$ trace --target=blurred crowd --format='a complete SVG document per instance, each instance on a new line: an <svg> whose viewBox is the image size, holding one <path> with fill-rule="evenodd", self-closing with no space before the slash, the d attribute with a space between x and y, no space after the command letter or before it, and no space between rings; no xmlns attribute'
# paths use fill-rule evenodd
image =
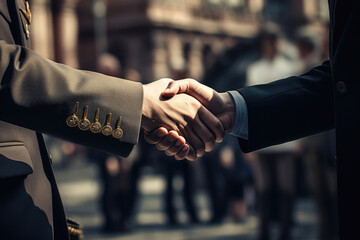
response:
<svg viewBox="0 0 360 240"><path fill-rule="evenodd" d="M183 202L188 215L188 223L195 224L206 222L210 224L220 224L225 221L245 222L249 211L255 212L259 220L258 235L259 240L271 239L270 233L273 222L277 222L280 229L279 240L291 240L291 229L296 223L293 217L294 206L298 198L311 197L315 200L319 225L319 239L324 240L337 239L336 167L334 131L330 131L288 143L245 154L240 149L235 137L227 135L223 142L217 145L216 149L198 160L199 164L187 161L177 161L158 151L140 138L140 143L128 158L122 158L51 138L48 139L49 147L54 159L55 167L66 167L72 164L73 159L77 156L97 164L102 181L101 207L103 214L103 231L115 233L136 230L134 223L134 215L137 211L135 203L140 196L138 189L138 183L145 167L153 169L152 173L162 175L166 184L163 208L168 224L174 226L182 224L177 217L174 189L174 179L179 176L183 179L182 190ZM256 38L243 41L214 60L210 59L211 65L204 74L202 82L219 91L224 91L253 85L266 83L289 76L304 73L328 58L328 31L326 23L307 23L295 30L291 36L286 35L280 27L273 23L266 23ZM134 69L123 69L120 61L111 53L101 54L98 60L97 70L105 74L137 81L142 81L140 74ZM197 203L195 197L198 190L207 191L211 215L207 220L199 216ZM187 76L186 70L176 73L178 78Z"/></svg>

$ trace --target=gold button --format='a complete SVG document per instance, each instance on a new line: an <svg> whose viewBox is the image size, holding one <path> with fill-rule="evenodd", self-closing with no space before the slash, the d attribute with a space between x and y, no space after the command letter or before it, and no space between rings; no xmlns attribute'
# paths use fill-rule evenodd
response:
<svg viewBox="0 0 360 240"><path fill-rule="evenodd" d="M79 101L78 103L77 101L74 107L73 114L66 119L66 124L70 127L76 127L78 125L79 121L79 120L76 114L77 114L78 109L79 105Z"/></svg>
<svg viewBox="0 0 360 240"><path fill-rule="evenodd" d="M103 135L108 136L112 134L112 127L110 126L111 120L111 118L112 114L110 113L108 114L107 114L106 118L106 122L104 126L103 126L101 131Z"/></svg>
<svg viewBox="0 0 360 240"><path fill-rule="evenodd" d="M76 127L78 125L79 121L78 117L76 116L69 116L66 121L66 122L69 127Z"/></svg>
<svg viewBox="0 0 360 240"><path fill-rule="evenodd" d="M100 110L98 108L95 115L94 124L93 122L90 126L90 131L93 133L99 133L101 130L102 126L98 120L99 120L99 114Z"/></svg>
<svg viewBox="0 0 360 240"><path fill-rule="evenodd" d="M119 139L123 137L123 130L119 128L117 129L116 129L112 132L112 136L117 139Z"/></svg>
<svg viewBox="0 0 360 240"><path fill-rule="evenodd" d="M116 127L112 133L112 136L117 139L122 138L123 136L123 131L120 127L122 119L121 115L117 122Z"/></svg>
<svg viewBox="0 0 360 240"><path fill-rule="evenodd" d="M90 124L91 124L89 120L87 119L84 119L80 120L80 121L78 125L79 129L85 131L89 129L90 128Z"/></svg>
<svg viewBox="0 0 360 240"><path fill-rule="evenodd" d="M78 125L79 129L85 131L89 129L90 128L90 124L91 124L89 120L87 119L88 111L88 106L86 106L84 110L83 117L80 121Z"/></svg>
<svg viewBox="0 0 360 240"><path fill-rule="evenodd" d="M103 127L102 130L102 134L106 136L110 136L112 134L112 130L111 126L107 125Z"/></svg>
<svg viewBox="0 0 360 240"><path fill-rule="evenodd" d="M99 133L101 131L102 125L98 122L94 122L96 123L92 123L90 127L91 132L94 133Z"/></svg>

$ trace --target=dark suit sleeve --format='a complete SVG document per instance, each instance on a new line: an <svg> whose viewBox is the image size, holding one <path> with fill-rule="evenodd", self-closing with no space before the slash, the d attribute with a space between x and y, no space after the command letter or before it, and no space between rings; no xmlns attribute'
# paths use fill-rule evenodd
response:
<svg viewBox="0 0 360 240"><path fill-rule="evenodd" d="M240 145L243 151L247 152L282 143L334 128L334 105L330 63L327 61L304 75L291 77L273 82L268 84L252 86L238 90L245 100L247 105L248 115L248 140L239 139Z"/></svg>
<svg viewBox="0 0 360 240"><path fill-rule="evenodd" d="M140 129L143 92L141 84L92 72L76 70L67 66L50 61L23 47L0 41L0 120L14 124L40 132L53 135L64 139L114 153L125 157L131 152L133 145L137 143ZM105 136L101 133L96 134L89 131L83 131L76 127L67 127L66 118L71 115L77 100L80 104L77 116L81 119L85 105L89 107L88 119L93 123L96 109L100 108L100 115L99 122L104 126L107 113L113 114L110 126L114 129L117 120L122 117L121 127L124 133L122 138L116 139L111 136Z"/></svg>

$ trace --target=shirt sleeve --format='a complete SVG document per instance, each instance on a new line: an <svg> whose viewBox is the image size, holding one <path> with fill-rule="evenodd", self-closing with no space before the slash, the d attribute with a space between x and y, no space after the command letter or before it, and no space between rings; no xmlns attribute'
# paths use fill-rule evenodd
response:
<svg viewBox="0 0 360 240"><path fill-rule="evenodd" d="M234 100L236 111L236 115L233 129L229 132L229 134L248 140L248 117L247 106L245 101L242 95L237 91L228 91L228 92L232 97Z"/></svg>

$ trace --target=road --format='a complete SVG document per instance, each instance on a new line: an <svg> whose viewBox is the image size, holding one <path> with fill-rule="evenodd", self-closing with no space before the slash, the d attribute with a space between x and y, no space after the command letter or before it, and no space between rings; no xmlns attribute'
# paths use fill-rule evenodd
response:
<svg viewBox="0 0 360 240"><path fill-rule="evenodd" d="M245 222L241 223L234 223L229 219L222 224L218 225L211 225L205 224L192 225L186 224L186 215L180 200L176 205L181 209L179 212L179 219L183 224L178 227L169 227L165 225L165 217L162 210L162 193L165 186L165 182L161 176L146 174L141 178L139 186L140 192L140 196L137 205L137 211L134 219L135 227L133 231L125 234L105 234L101 232L102 218L99 208L99 198L101 191L101 186L98 180L97 170L95 165L84 162L79 162L65 169L55 169L55 173L58 183L67 216L75 219L80 222L84 229L84 240L91 240L170 240L251 240L256 239L256 231L258 222L255 213L250 212ZM293 240L317 240L317 224L314 204L311 199L296 200L294 219L295 224L292 232ZM205 192L199 192L196 197L197 206L200 206L198 210L200 218L204 220L209 218L208 204ZM278 233L278 229L274 224L272 234L275 238Z"/></svg>

